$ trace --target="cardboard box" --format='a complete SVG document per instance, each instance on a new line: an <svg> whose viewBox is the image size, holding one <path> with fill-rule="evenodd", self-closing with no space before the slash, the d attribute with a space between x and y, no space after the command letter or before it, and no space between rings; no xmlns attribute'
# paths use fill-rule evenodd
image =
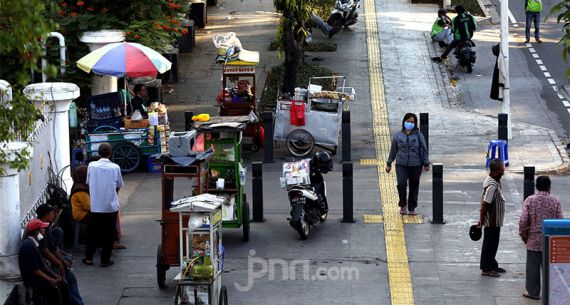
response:
<svg viewBox="0 0 570 305"><path fill-rule="evenodd" d="M144 119L139 121L133 121L130 119L125 119L124 122L124 127L127 129L142 128L146 128L150 125L148 119Z"/></svg>

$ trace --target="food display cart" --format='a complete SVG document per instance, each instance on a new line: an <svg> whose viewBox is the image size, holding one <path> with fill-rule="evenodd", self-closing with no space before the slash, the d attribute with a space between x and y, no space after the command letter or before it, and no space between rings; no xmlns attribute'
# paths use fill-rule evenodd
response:
<svg viewBox="0 0 570 305"><path fill-rule="evenodd" d="M255 68L259 61L259 52L247 50L243 49L234 33L228 33L228 36L221 38L217 36L220 41L216 42L216 38L214 38L218 53L216 62L223 65L222 80L222 87L216 99L220 116L250 116L250 121L244 131L244 136L252 140L251 151L257 151L262 143L261 134L261 126L258 118L257 109L256 80L256 73ZM235 44L230 44L231 40Z"/></svg>
<svg viewBox="0 0 570 305"><path fill-rule="evenodd" d="M250 225L250 220L249 205L246 199L244 188L246 177L245 169L243 165L241 140L243 132L246 128L246 123L242 122L231 122L231 117L225 117L226 122L222 123L198 123L197 132L204 135L204 147L213 149L214 153L213 157L208 162L208 180L206 186L206 191L215 194L223 194L230 198L229 203L223 206L223 224L224 228L242 228L244 242L249 241Z"/></svg>
<svg viewBox="0 0 570 305"><path fill-rule="evenodd" d="M350 101L356 101L356 93L354 88L345 86L345 76L332 76L328 77L310 77L308 88L296 90L295 98L288 100L278 99L275 111L274 130L274 140L278 143L284 142L288 150L293 156L302 157L309 155L315 146L319 146L329 150L335 155L338 145L341 128L343 110L348 110ZM328 82L333 90L323 90L323 86L315 84L319 83Z"/></svg>
<svg viewBox="0 0 570 305"><path fill-rule="evenodd" d="M174 304L197 305L201 304L218 305L228 305L227 289L222 285L223 255L224 249L222 243L222 206L227 203L230 197L208 194L199 195L182 198L172 203L170 212L178 214L179 258L180 271L174 279L177 286Z"/></svg>
<svg viewBox="0 0 570 305"><path fill-rule="evenodd" d="M88 119L83 130L84 136L83 153L88 159L92 160L98 156L98 148L101 143L107 142L111 145L112 151L111 161L119 165L123 173L130 173L136 171L146 156L149 169L152 165L149 156L168 150L167 139L170 133L166 113L166 108L162 105L161 110L165 112L161 116L156 112L149 113L149 119L134 121L129 117L125 117L123 112L126 102L119 92L114 92L88 97ZM158 105L160 103L152 103Z"/></svg>
<svg viewBox="0 0 570 305"><path fill-rule="evenodd" d="M160 288L166 288L166 271L172 266L179 266L180 262L180 257L179 248L183 246L178 237L179 215L175 212L170 211L175 194L175 181L178 181L177 188L183 188L186 194L198 195L204 193L206 189L208 170L208 162L213 156L213 151L202 152L184 159L161 158L162 168L162 210L160 222L161 228L161 242L158 246L157 253L157 262L156 266L157 274L157 283ZM182 163L175 161L184 161Z"/></svg>

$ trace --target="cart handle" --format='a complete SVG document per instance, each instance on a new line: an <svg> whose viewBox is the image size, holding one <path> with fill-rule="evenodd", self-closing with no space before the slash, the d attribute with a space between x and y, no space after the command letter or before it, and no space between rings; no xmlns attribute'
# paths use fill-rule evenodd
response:
<svg viewBox="0 0 570 305"><path fill-rule="evenodd" d="M101 126L100 126L94 129L93 132L96 132L104 129L108 129L112 131L117 131L118 133L119 129L113 126L107 125L103 125Z"/></svg>

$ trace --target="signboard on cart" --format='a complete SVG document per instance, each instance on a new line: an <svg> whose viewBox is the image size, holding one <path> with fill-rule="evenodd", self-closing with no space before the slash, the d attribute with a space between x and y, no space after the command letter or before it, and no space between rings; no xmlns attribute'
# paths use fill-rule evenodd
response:
<svg viewBox="0 0 570 305"><path fill-rule="evenodd" d="M226 65L223 69L223 73L227 75L238 74L255 74L255 66L246 66L230 65Z"/></svg>
<svg viewBox="0 0 570 305"><path fill-rule="evenodd" d="M544 259L545 265L543 271L543 304L548 305L566 305L570 299L570 219L545 219L543 223L544 241Z"/></svg>

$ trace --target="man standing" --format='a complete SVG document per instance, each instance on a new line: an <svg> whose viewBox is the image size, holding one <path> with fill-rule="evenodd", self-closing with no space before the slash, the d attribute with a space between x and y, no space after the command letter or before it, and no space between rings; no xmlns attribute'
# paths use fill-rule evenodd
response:
<svg viewBox="0 0 570 305"><path fill-rule="evenodd" d="M89 189L91 204L90 208L91 212L90 221L88 227L88 236L84 260L82 262L88 265L92 265L94 252L99 245L102 248L101 253L101 266L106 267L112 265L114 261L110 260L114 242L117 235L117 217L119 208L118 195L119 190L124 184L119 166L110 161L111 153L111 147L109 143L101 143L98 149L100 160L90 163L88 167L87 178L87 182Z"/></svg>
<svg viewBox="0 0 570 305"><path fill-rule="evenodd" d="M445 47L453 42L453 37L451 29L451 19L446 15L447 11L444 9L439 9L438 12L438 16L432 26L431 36L432 40L438 42L440 47Z"/></svg>
<svg viewBox="0 0 570 305"><path fill-rule="evenodd" d="M481 199L480 219L477 227L484 227L484 238L482 248L480 264L481 274L483 276L499 277L501 273L503 273L507 271L499 266L496 260L496 256L499 244L501 226L503 226L505 210L505 201L502 192L500 179L504 174L505 167L503 161L499 159L494 159L490 161L490 171L489 175L485 180L483 184L483 191Z"/></svg>
<svg viewBox="0 0 570 305"><path fill-rule="evenodd" d="M26 226L26 234L19 250L18 257L20 272L25 286L34 289L33 304L43 304L42 300L49 304L68 304L68 300L67 287L60 276L48 269L44 263L38 247L40 242L43 238L43 234L49 223L36 219L32 219Z"/></svg>
<svg viewBox="0 0 570 305"><path fill-rule="evenodd" d="M542 10L542 4L541 0L526 0L525 5L526 22L525 33L526 38L525 43L530 43L530 29L532 22L534 22L535 30L534 35L535 33L535 38L537 43L542 43L542 40L540 38L540 14Z"/></svg>
<svg viewBox="0 0 570 305"><path fill-rule="evenodd" d="M523 204L519 224L519 234L525 244L527 249L526 272L526 292L522 294L525 297L538 300L541 288L540 277L542 262L543 236L542 229L542 219L563 218L560 200L550 194L551 182L548 176L539 176L536 180L536 184L537 192L526 199Z"/></svg>

